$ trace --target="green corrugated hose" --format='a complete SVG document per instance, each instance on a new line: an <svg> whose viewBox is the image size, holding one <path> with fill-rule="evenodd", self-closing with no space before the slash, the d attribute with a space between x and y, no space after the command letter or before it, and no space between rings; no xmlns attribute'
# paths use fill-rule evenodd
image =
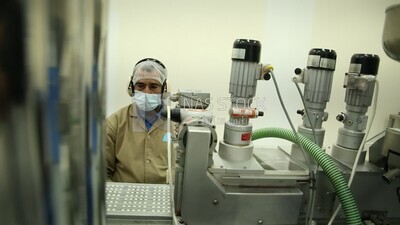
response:
<svg viewBox="0 0 400 225"><path fill-rule="evenodd" d="M356 225L362 225L362 221L359 212L358 208L351 192L342 174L338 169L332 160L320 147L310 140L299 133L298 135L301 143L306 151L311 155L312 155L327 175L333 185L341 204L346 217L347 224ZM294 143L299 144L295 135L292 130L281 128L265 128L253 131L252 138L253 141L258 139L270 137L285 139Z"/></svg>

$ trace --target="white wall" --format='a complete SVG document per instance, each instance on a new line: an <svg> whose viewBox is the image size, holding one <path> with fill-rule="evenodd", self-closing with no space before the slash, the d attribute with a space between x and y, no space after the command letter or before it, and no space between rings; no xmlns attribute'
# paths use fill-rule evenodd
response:
<svg viewBox="0 0 400 225"><path fill-rule="evenodd" d="M314 47L334 49L338 55L332 90L331 99L326 110L330 115L329 120L322 125L326 128L325 145L330 146L336 142L337 130L343 125L335 120L336 114L345 110L343 79L348 69L351 56L355 53L365 53L378 54L381 59L378 75L381 88L379 95L378 111L370 135L374 135L385 128L389 114L400 112L399 98L400 94L400 64L387 57L382 49L381 38L386 7L399 2L400 0L339 0L335 1L323 0L256 0L250 1L228 0L198 0L194 1L176 0L110 0L109 5L107 63L107 116L131 102L126 92L127 80L136 62L145 57L152 57L160 60L168 67L170 85L173 92L179 89L199 89L210 92L213 99L215 121L219 138L223 137L223 123L228 118L227 111L221 111L216 99L229 97L228 89L230 73L232 44L236 38L256 39L262 43L261 62L273 64L282 95L295 126L301 123L301 118L295 112L303 107L292 80L294 67L305 67L309 50ZM258 81L257 96L265 109L265 116L252 121L255 129L263 127L279 127L290 128L278 100L272 80L268 81ZM274 139L258 140L255 145L289 145L286 141Z"/></svg>

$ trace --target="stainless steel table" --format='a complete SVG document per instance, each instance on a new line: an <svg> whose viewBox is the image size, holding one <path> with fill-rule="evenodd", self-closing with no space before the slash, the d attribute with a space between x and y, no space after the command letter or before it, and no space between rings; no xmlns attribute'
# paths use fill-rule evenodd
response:
<svg viewBox="0 0 400 225"><path fill-rule="evenodd" d="M169 188L168 184L149 184L127 183L120 183L106 182L106 197L107 219L107 224L119 225L136 224L171 224L171 214Z"/></svg>

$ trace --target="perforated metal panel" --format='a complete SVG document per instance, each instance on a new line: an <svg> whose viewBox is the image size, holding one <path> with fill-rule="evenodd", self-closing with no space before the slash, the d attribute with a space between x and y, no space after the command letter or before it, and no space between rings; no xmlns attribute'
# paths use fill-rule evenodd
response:
<svg viewBox="0 0 400 225"><path fill-rule="evenodd" d="M125 219L130 218L134 219L135 218L141 219L145 218L164 219L171 219L170 201L169 192L170 189L168 185L158 184L147 184L125 183L118 183L106 182L106 194L107 216L109 218L123 218Z"/></svg>

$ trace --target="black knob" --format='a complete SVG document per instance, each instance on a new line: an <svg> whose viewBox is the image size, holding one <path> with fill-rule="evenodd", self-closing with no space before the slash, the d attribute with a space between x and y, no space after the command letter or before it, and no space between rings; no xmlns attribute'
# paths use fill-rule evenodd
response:
<svg viewBox="0 0 400 225"><path fill-rule="evenodd" d="M297 67L294 71L294 72L296 75L300 75L302 71L302 69L298 68Z"/></svg>
<svg viewBox="0 0 400 225"><path fill-rule="evenodd" d="M297 114L304 115L304 110L297 110Z"/></svg>
<svg viewBox="0 0 400 225"><path fill-rule="evenodd" d="M336 118L337 120L341 122L342 121L345 119L345 116L341 113L337 115Z"/></svg>
<svg viewBox="0 0 400 225"><path fill-rule="evenodd" d="M264 116L264 112L263 111L259 111L258 114L258 116Z"/></svg>
<svg viewBox="0 0 400 225"><path fill-rule="evenodd" d="M263 75L263 79L265 80L269 80L271 78L271 74L269 73L267 73Z"/></svg>

